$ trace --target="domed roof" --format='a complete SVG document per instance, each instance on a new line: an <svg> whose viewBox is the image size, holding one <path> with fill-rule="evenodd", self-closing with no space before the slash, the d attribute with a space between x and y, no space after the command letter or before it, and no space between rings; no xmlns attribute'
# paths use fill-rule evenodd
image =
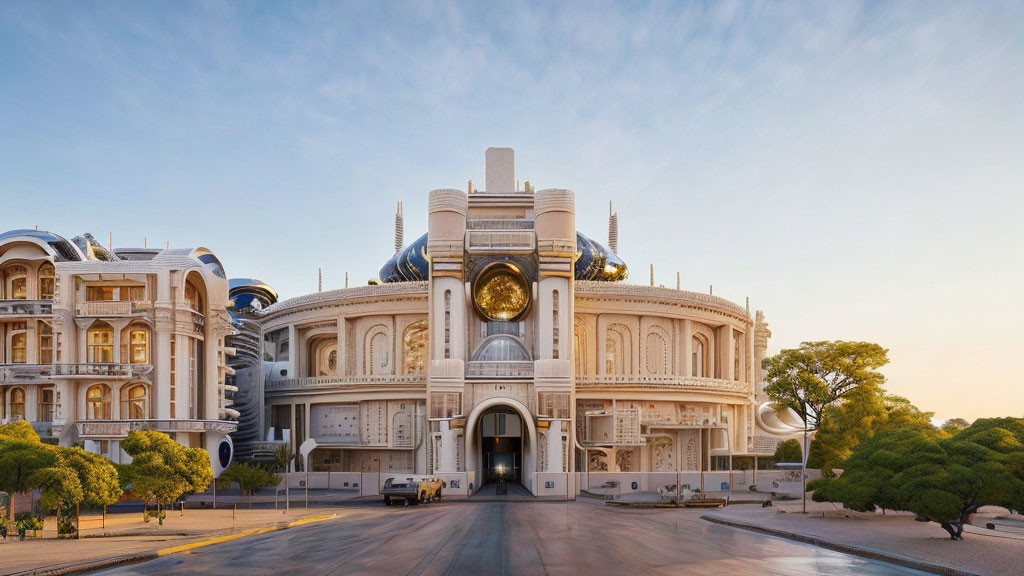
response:
<svg viewBox="0 0 1024 576"><path fill-rule="evenodd" d="M403 248L388 260L381 268L379 272L379 278L382 283L417 281L427 280L429 275L429 264L426 257L427 233L419 238L409 245Z"/></svg>

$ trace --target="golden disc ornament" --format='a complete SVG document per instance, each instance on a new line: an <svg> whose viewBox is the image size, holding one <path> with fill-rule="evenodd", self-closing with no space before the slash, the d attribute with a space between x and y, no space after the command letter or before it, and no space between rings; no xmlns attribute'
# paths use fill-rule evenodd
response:
<svg viewBox="0 0 1024 576"><path fill-rule="evenodd" d="M508 264L495 264L483 271L477 278L474 286L473 297L474 306L481 315L493 321L515 321L521 318L529 308L530 300L530 290L526 280L518 269Z"/></svg>

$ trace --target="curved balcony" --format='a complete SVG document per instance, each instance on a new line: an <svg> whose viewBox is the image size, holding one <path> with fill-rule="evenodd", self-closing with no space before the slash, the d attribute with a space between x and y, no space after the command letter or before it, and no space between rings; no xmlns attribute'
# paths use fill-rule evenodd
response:
<svg viewBox="0 0 1024 576"><path fill-rule="evenodd" d="M265 386L265 393L270 394L279 393L310 392L358 390L395 386L406 388L412 387L425 389L426 383L426 376L423 374L397 376L390 375L380 376L364 376L350 377L328 376L296 378L267 382Z"/></svg>
<svg viewBox="0 0 1024 576"><path fill-rule="evenodd" d="M0 364L0 383L7 384L32 384L48 381L53 370L53 366L49 364Z"/></svg>
<svg viewBox="0 0 1024 576"><path fill-rule="evenodd" d="M0 317L7 318L32 317L41 317L52 316L53 312L53 304L52 300L30 300L12 299L10 300L0 300Z"/></svg>
<svg viewBox="0 0 1024 576"><path fill-rule="evenodd" d="M147 378L154 368L150 364L129 364L119 363L115 364L93 363L75 363L73 364L55 364L53 372L54 376L91 378L98 379L130 379Z"/></svg>
<svg viewBox="0 0 1024 576"><path fill-rule="evenodd" d="M141 315L150 312L153 308L152 302L144 301L85 301L87 302L76 302L76 315L82 317L121 317Z"/></svg>
<svg viewBox="0 0 1024 576"><path fill-rule="evenodd" d="M141 419L137 420L88 420L75 422L80 437L95 438L123 438L130 432L135 430L148 431L156 431L169 433L180 432L218 432L229 433L234 431L237 427L237 423L223 420L188 420L166 419Z"/></svg>
<svg viewBox="0 0 1024 576"><path fill-rule="evenodd" d="M528 379L534 377L534 361L471 361L466 363L466 371L465 375L467 379Z"/></svg>
<svg viewBox="0 0 1024 576"><path fill-rule="evenodd" d="M751 385L739 381L700 377L658 376L624 375L609 375L607 376L577 376L575 385L578 390L603 389L624 389L650 391L702 391L746 395L751 392Z"/></svg>

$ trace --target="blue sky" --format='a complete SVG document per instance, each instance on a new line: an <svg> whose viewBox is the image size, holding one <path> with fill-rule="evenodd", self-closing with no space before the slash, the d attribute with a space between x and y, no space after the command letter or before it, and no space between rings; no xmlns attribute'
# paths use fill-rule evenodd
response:
<svg viewBox="0 0 1024 576"><path fill-rule="evenodd" d="M889 388L942 417L1024 414L1024 373L1017 364L1020 353L1024 195L1024 7L1019 2L580 3L221 3L7 2L0 5L0 229L38 226L70 237L86 231L117 245L206 246L217 252L231 276L259 276L288 297L315 290L317 266L323 266L326 289L365 282L390 254L394 203L404 201L408 239L425 232L428 190L483 182L483 149L511 145L517 152L517 177L543 187L575 189L579 229L604 242L609 199L620 214L620 254L632 269L634 282L645 283L653 262L657 282L672 286L679 270L684 288L714 292L765 310L774 332L773 350L816 339L868 339L890 347Z"/></svg>

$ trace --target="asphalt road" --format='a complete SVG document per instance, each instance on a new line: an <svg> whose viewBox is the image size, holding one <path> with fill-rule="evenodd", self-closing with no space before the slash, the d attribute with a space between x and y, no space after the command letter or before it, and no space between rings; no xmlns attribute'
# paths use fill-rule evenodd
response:
<svg viewBox="0 0 1024 576"><path fill-rule="evenodd" d="M870 561L790 541L701 521L699 510L623 510L602 506L600 501L582 500L573 503L537 502L441 503L391 509L375 502L343 507L346 513L338 519L211 546L101 573L106 575L177 574L249 575L292 574L482 575L486 574L561 575L647 574L698 575L710 574L747 575L907 575L924 573L879 562Z"/></svg>

